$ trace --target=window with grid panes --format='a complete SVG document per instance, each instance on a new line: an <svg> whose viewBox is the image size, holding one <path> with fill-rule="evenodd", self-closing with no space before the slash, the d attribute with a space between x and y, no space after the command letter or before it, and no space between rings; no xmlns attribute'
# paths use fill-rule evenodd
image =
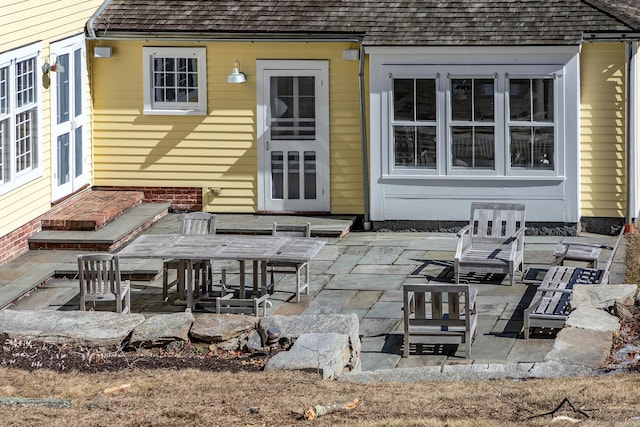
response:
<svg viewBox="0 0 640 427"><path fill-rule="evenodd" d="M40 135L39 112L37 59L39 45L32 45L12 51L0 54L0 193L8 191L33 178L41 175L40 154L41 146Z"/></svg>
<svg viewBox="0 0 640 427"><path fill-rule="evenodd" d="M207 107L206 76L206 48L173 48L143 47L144 57L144 114L206 114Z"/></svg>

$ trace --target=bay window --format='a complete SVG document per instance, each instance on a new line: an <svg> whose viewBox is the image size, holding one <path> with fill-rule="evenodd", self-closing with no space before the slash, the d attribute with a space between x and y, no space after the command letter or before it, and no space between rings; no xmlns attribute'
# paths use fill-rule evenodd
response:
<svg viewBox="0 0 640 427"><path fill-rule="evenodd" d="M430 176L465 175L494 176L557 176L558 135L559 117L555 112L562 108L562 97L558 96L557 79L561 76L557 66L422 66L389 66L389 102L387 110L389 115L388 147L389 163L385 168L389 175Z"/></svg>

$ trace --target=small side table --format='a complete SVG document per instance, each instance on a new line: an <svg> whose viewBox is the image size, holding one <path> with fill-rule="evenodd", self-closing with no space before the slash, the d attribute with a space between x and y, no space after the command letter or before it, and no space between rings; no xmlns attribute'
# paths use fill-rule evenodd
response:
<svg viewBox="0 0 640 427"><path fill-rule="evenodd" d="M597 269L598 260L601 252L601 245L593 245L580 243L560 242L556 247L553 254L554 260L554 265L560 266L564 265L564 261L573 261L586 262L589 268Z"/></svg>

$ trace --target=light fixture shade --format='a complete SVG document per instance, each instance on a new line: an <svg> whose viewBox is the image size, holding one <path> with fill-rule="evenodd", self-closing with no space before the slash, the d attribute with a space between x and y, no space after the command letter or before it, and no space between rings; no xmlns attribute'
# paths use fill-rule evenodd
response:
<svg viewBox="0 0 640 427"><path fill-rule="evenodd" d="M234 66L232 73L227 77L227 83L234 84L242 83L246 82L246 75L242 72L239 71L239 61L236 60Z"/></svg>

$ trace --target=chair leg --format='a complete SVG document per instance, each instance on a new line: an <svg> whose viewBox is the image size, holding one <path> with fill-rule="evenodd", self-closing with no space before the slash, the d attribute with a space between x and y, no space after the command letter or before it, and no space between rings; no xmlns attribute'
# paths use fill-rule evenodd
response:
<svg viewBox="0 0 640 427"><path fill-rule="evenodd" d="M163 269L162 296L162 300L165 304L168 300L168 264L167 262L163 262Z"/></svg>
<svg viewBox="0 0 640 427"><path fill-rule="evenodd" d="M127 313L131 313L131 289L129 286L129 289L126 294L125 298L126 304L126 308L124 312Z"/></svg>
<svg viewBox="0 0 640 427"><path fill-rule="evenodd" d="M310 265L308 264L306 264L305 269L305 291L306 295L309 295L310 293Z"/></svg>

